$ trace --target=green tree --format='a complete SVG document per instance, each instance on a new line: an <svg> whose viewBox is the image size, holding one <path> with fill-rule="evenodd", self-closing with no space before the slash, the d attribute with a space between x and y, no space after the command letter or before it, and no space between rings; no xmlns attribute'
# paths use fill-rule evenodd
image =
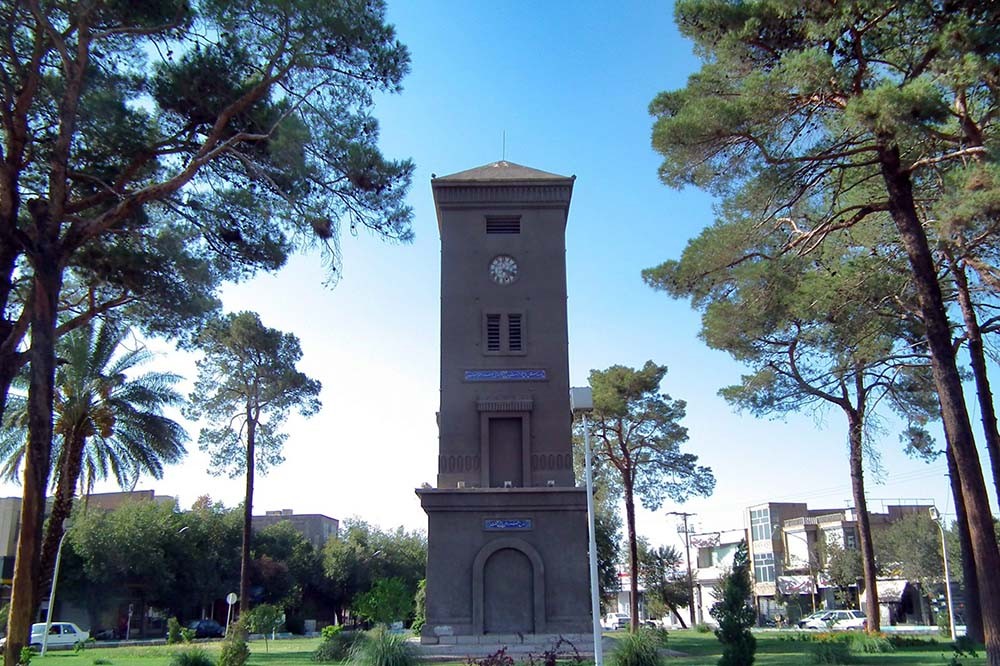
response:
<svg viewBox="0 0 1000 666"><path fill-rule="evenodd" d="M357 518L351 518L343 523L340 538L329 540L323 550L323 570L330 589L330 598L339 621L343 624L345 611L354 607L356 598L370 590L376 580L391 578L400 578L408 591L411 600L416 593L419 583L425 576L427 551L426 536L421 532L407 532L401 527L394 530L383 531Z"/></svg>
<svg viewBox="0 0 1000 666"><path fill-rule="evenodd" d="M720 577L716 596L719 600L710 608L710 614L719 624L714 633L724 648L718 664L722 666L752 666L757 642L750 629L755 623L755 614L752 602L752 585L747 544L745 540L740 542L735 554L731 569Z"/></svg>
<svg viewBox="0 0 1000 666"><path fill-rule="evenodd" d="M859 542L863 560L870 628L879 631L875 562L865 491L864 458L876 454L872 442L875 405L888 405L918 428L939 414L925 355L911 317L899 306L912 296L900 257L887 256L891 247L875 253L866 252L864 242L882 233L881 229L868 227L827 239L807 255L775 253L787 237L782 233L748 233L746 218L721 219L689 243L679 261L670 261L642 273L647 283L676 297L690 297L694 306L703 312L701 336L710 347L724 350L752 369L737 385L723 388L719 393L732 404L755 415L775 416L830 406L844 414L852 495L858 511ZM773 255L766 261L741 260L756 255Z"/></svg>
<svg viewBox="0 0 1000 666"><path fill-rule="evenodd" d="M679 503L694 495L711 495L715 481L710 469L697 465L697 456L681 452L680 445L687 440L687 430L678 423L685 415L685 403L658 391L668 368L649 361L640 370L618 365L602 370L591 370L590 385L593 391L594 409L590 426L595 459L610 472L605 475L610 489L624 498L631 584L631 618L633 631L638 628L638 586L639 564L635 516L635 503L637 496L646 508L656 510L667 497Z"/></svg>
<svg viewBox="0 0 1000 666"><path fill-rule="evenodd" d="M640 568L639 572L640 582L644 588L648 607L651 601L655 601L665 611L672 612L679 620L683 628L687 627L678 609L689 604L689 583L683 556L678 549L671 546L652 547L643 539L638 539Z"/></svg>
<svg viewBox="0 0 1000 666"><path fill-rule="evenodd" d="M125 345L131 331L115 321L104 320L98 324L76 329L60 339L59 350L61 362L56 375L57 388L54 405L54 432L58 439L54 449L55 461L52 477L55 492L42 546L39 590L50 579L64 523L70 516L77 486L89 493L95 481L113 475L122 488L130 488L143 473L162 479L164 464L176 462L185 454L186 433L180 425L161 413L164 407L178 404L183 399L172 387L181 378L173 373L151 372L136 375L137 370L153 357L145 347L127 349ZM0 446L0 459L4 459L3 474L12 481L18 478L26 447L24 401L14 398Z"/></svg>
<svg viewBox="0 0 1000 666"><path fill-rule="evenodd" d="M246 483L240 585L240 612L249 610L253 495L255 472L265 473L272 466L282 462L281 449L287 436L279 431L293 408L304 416L311 416L320 409L320 384L295 368L302 355L298 339L294 335L265 327L255 313L243 312L225 316L213 322L198 336L198 345L206 355L197 363L198 376L186 413L192 419L204 418L223 425L202 427L199 434L199 446L212 456L214 473L228 472L231 477L245 475Z"/></svg>
<svg viewBox="0 0 1000 666"><path fill-rule="evenodd" d="M936 524L927 513L921 512L907 515L880 530L876 535L876 544L880 561L883 567L893 575L910 580L920 582L924 589L930 589L932 583L937 583L943 581L943 569L940 532ZM957 533L953 530L945 533L949 552L950 573L954 577L960 576L962 570Z"/></svg>
<svg viewBox="0 0 1000 666"><path fill-rule="evenodd" d="M840 602L847 606L860 599L852 600L851 587L855 588L863 578L864 572L861 552L852 548L846 548L839 543L822 539L819 545L820 557L823 562L825 572L836 588L836 594ZM871 618L872 614L870 612L867 617Z"/></svg>
<svg viewBox="0 0 1000 666"><path fill-rule="evenodd" d="M415 595L411 592L401 578L392 577L377 580L369 591L359 596L356 600L353 607L356 615L370 622L387 625L395 621L406 621L413 611Z"/></svg>
<svg viewBox="0 0 1000 666"><path fill-rule="evenodd" d="M218 279L279 266L293 247L321 246L329 258L334 281L339 270L340 226L367 227L384 238L409 240L411 213L404 200L413 164L386 160L377 148L378 127L370 112L376 92L396 92L409 64L408 52L396 39L382 2L172 0L150 3L42 3L14 0L0 7L0 111L4 139L0 196L0 411L17 370L29 362L29 440L25 455L24 497L12 600L10 648L4 654L8 666L15 664L30 625L52 441L52 406L56 366L55 343L61 329L116 307L137 306L149 327L174 335L190 325L178 312L211 309Z"/></svg>
<svg viewBox="0 0 1000 666"><path fill-rule="evenodd" d="M273 634L283 623L284 615L279 607L268 604L260 604L249 611L247 618L247 626L250 632L263 634L265 642L265 651L269 653L268 634Z"/></svg>
<svg viewBox="0 0 1000 666"><path fill-rule="evenodd" d="M996 136L998 89L994 84L1000 10L996 5L960 0L944 5L927 1L896 4L877 0L811 5L791 12L780 2L723 2L719 0L686 0L677 4L674 13L681 32L693 40L704 63L683 90L661 93L652 103L654 147L664 156L659 175L670 186L700 185L743 207L757 228L784 228L789 238L780 251L809 252L834 231L854 227L872 217L887 214L896 230L896 243L907 258L948 442L955 455L958 482L967 509L981 595L988 662L1000 665L1000 580L992 573L1000 569L1000 554L992 537L991 515L955 355L948 316L924 222L927 210L919 196L927 183L975 156L990 159L987 147Z"/></svg>
<svg viewBox="0 0 1000 666"><path fill-rule="evenodd" d="M255 531L252 542L253 574L252 582L256 585L265 585L265 596L268 601L281 607L286 614L289 631L295 631L292 623L303 619L302 612L307 599L323 597L323 575L321 554L305 536L288 521L282 521ZM284 590L269 588L258 574L269 568L263 564L264 558L281 565L288 584Z"/></svg>

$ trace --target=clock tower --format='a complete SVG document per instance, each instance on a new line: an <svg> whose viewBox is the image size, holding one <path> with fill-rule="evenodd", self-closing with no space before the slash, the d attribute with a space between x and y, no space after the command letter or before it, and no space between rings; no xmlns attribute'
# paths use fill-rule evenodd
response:
<svg viewBox="0 0 1000 666"><path fill-rule="evenodd" d="M437 487L417 490L428 519L427 615L421 639L426 643L491 643L529 634L543 640L556 635L586 634L590 629L585 490L574 486L569 395L565 252L565 229L574 179L502 161L432 180L441 240L441 369Z"/></svg>

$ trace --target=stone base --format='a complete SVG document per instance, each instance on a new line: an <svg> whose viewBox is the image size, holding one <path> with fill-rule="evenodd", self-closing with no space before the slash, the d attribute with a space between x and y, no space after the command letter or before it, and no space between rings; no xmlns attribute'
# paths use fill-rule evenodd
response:
<svg viewBox="0 0 1000 666"><path fill-rule="evenodd" d="M547 650L561 636L587 635L591 627L585 490L578 488L517 488L421 489L416 491L428 516L428 555L426 593L426 620L421 638L426 644L457 645L460 638L466 645L511 645L524 642L526 636L545 637L545 641L531 643Z"/></svg>

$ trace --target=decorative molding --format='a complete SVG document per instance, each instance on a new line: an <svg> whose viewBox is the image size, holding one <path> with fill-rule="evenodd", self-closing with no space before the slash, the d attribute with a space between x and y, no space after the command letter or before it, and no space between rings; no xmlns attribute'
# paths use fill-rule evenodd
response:
<svg viewBox="0 0 1000 666"><path fill-rule="evenodd" d="M465 369L463 376L464 381L468 382L529 381L547 381L547 370L538 368L540 369Z"/></svg>
<svg viewBox="0 0 1000 666"><path fill-rule="evenodd" d="M480 471L480 455L445 455L443 454L439 456L439 473L451 473L474 472Z"/></svg>
<svg viewBox="0 0 1000 666"><path fill-rule="evenodd" d="M559 470L571 468L572 460L571 454L563 454L541 453L539 454L532 454L531 461L531 468L536 471L543 470Z"/></svg>
<svg viewBox="0 0 1000 666"><path fill-rule="evenodd" d="M568 205L572 194L572 184L528 185L496 184L498 185L451 185L436 187L434 192L437 205L444 207L457 204L486 203L529 203L533 206L542 206L546 203Z"/></svg>
<svg viewBox="0 0 1000 666"><path fill-rule="evenodd" d="M477 408L479 412L524 412L533 410L533 397L496 397L494 398L479 398L477 401Z"/></svg>

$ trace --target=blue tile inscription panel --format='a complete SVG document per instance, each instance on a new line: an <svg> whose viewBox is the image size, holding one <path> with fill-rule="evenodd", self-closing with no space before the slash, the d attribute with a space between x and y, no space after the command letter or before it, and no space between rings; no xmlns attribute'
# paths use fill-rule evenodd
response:
<svg viewBox="0 0 1000 666"><path fill-rule="evenodd" d="M479 370L464 370L464 380L468 382L518 381L543 381L547 380L547 373L545 369L483 369Z"/></svg>
<svg viewBox="0 0 1000 666"><path fill-rule="evenodd" d="M485 519L483 525L484 531L528 531L533 529L532 519Z"/></svg>

